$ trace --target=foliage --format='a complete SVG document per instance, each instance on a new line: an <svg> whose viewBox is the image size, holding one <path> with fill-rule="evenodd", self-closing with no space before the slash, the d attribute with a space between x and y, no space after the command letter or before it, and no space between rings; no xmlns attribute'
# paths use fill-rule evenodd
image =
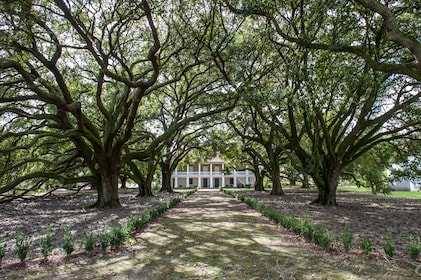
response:
<svg viewBox="0 0 421 280"><path fill-rule="evenodd" d="M20 232L16 235L15 240L16 248L16 252L21 262L22 262L25 260L30 249L30 241L28 236L21 232Z"/></svg>
<svg viewBox="0 0 421 280"><path fill-rule="evenodd" d="M387 172L391 167L393 158L396 153L390 143L383 143L372 148L344 169L345 178L351 178L358 187L363 187L371 189L372 193L390 193L389 180Z"/></svg>
<svg viewBox="0 0 421 280"><path fill-rule="evenodd" d="M371 252L373 248L371 239L368 237L366 236L362 238L360 245L360 249L362 249L367 256L370 252Z"/></svg>
<svg viewBox="0 0 421 280"><path fill-rule="evenodd" d="M132 215L128 217L128 220L126 226L128 232L133 232L139 230L144 224L143 219L142 221L141 216L137 215Z"/></svg>
<svg viewBox="0 0 421 280"><path fill-rule="evenodd" d="M63 229L64 233L63 236L62 247L68 256L69 255L74 251L74 238L71 232L70 231L68 226L64 226Z"/></svg>
<svg viewBox="0 0 421 280"><path fill-rule="evenodd" d="M387 237L384 239L383 246L384 251L389 257L393 257L395 253L395 245L392 234L390 232Z"/></svg>
<svg viewBox="0 0 421 280"><path fill-rule="evenodd" d="M45 235L40 238L39 242L41 249L41 254L46 258L52 250L53 249L53 245L52 238L50 232L47 232Z"/></svg>
<svg viewBox="0 0 421 280"><path fill-rule="evenodd" d="M117 247L124 243L129 238L126 230L125 227L114 221L113 220L111 227L111 229L109 233L109 242L111 246Z"/></svg>
<svg viewBox="0 0 421 280"><path fill-rule="evenodd" d="M419 237L416 239L415 240L412 234L410 234L409 237L409 243L407 247L407 250L410 257L415 260L416 259L419 257L421 250L420 240Z"/></svg>
<svg viewBox="0 0 421 280"><path fill-rule="evenodd" d="M352 233L349 230L347 226L344 226L342 230L342 240L343 246L346 252L350 252L349 251L352 245L353 237Z"/></svg>
<svg viewBox="0 0 421 280"><path fill-rule="evenodd" d="M93 250L95 245L94 237L92 233L86 233L83 239L83 247L85 250L89 252Z"/></svg>
<svg viewBox="0 0 421 280"><path fill-rule="evenodd" d="M314 226L314 230L313 237L315 243L322 246L325 250L328 250L330 247L332 241L328 231L325 228L321 227L323 226L318 224Z"/></svg>
<svg viewBox="0 0 421 280"><path fill-rule="evenodd" d="M1 263L3 258L5 255L5 246L3 244L3 238L0 234L0 263Z"/></svg>
<svg viewBox="0 0 421 280"><path fill-rule="evenodd" d="M101 232L98 237L99 239L99 243L102 250L105 251L110 244L110 234L107 232Z"/></svg>

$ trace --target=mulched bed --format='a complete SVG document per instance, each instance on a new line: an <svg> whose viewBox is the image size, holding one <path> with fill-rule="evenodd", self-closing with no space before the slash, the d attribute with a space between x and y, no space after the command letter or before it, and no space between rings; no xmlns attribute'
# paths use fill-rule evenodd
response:
<svg viewBox="0 0 421 280"><path fill-rule="evenodd" d="M362 238L367 237L371 238L377 252L383 252L383 247L384 239L390 232L395 242L396 250L396 255L407 255L407 246L409 242L409 234L411 234L416 238L421 237L421 200L415 199L409 199L393 198L383 195L373 195L365 193L351 192L338 192L337 201L339 206L335 207L325 207L318 205L310 205L309 203L318 195L314 189L307 189L296 188L292 189L284 189L286 195L282 197L271 196L269 192L262 192L246 191L241 193L256 200L260 203L278 210L285 215L291 215L297 218L306 218L319 224L323 224L329 231L336 241L336 246L341 246L342 229L346 225L354 237L353 247L358 248Z"/></svg>
<svg viewBox="0 0 421 280"><path fill-rule="evenodd" d="M75 237L75 244L76 250L81 250L81 244L84 236L88 233L98 234L99 232L108 231L111 227L112 222L117 222L123 225L127 223L127 218L131 215L139 215L146 209L150 209L177 196L181 196L183 193L158 193L154 197L144 198L140 198L136 197L137 189L127 189L119 191L120 201L123 207L118 209L84 209L85 206L93 204L96 199L96 192L89 190L83 190L76 194L66 191L59 191L48 197L40 199L34 199L24 200L20 199L5 203L0 203L0 218L1 224L0 233L3 238L3 244L6 248L6 254L2 262L3 267L15 264L19 262L15 250L15 238L17 233L21 232L30 237L31 245L31 249L26 259L39 258L40 254L39 238L50 231L55 249L53 251L50 258L65 257L65 252L61 248L64 226L69 227L70 231Z"/></svg>

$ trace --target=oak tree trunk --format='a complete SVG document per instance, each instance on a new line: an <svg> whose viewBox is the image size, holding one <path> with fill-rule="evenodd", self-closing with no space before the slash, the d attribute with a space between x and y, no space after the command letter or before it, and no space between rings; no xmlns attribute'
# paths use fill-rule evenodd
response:
<svg viewBox="0 0 421 280"><path fill-rule="evenodd" d="M265 171L264 169L260 171L257 167L257 170L255 167L255 172L254 170L256 181L255 179L254 190L257 191L264 191L264 181Z"/></svg>
<svg viewBox="0 0 421 280"><path fill-rule="evenodd" d="M302 176L302 180L301 178L302 184L302 188L310 188L309 177L307 173L303 173Z"/></svg>
<svg viewBox="0 0 421 280"><path fill-rule="evenodd" d="M284 195L284 192L281 185L280 173L279 166L276 168L271 168L271 170L272 188L271 195Z"/></svg>
<svg viewBox="0 0 421 280"><path fill-rule="evenodd" d="M104 163L98 166L98 171L100 175L100 181L97 185L96 189L98 194L96 204L95 202L94 207L99 208L117 208L121 206L119 199L118 188L118 181L120 173L119 164L115 162L111 162L109 163Z"/></svg>
<svg viewBox="0 0 421 280"><path fill-rule="evenodd" d="M325 177L315 177L314 180L316 184L318 191L318 195L315 200L310 203L312 204L319 204L325 206L337 206L336 195L337 191L338 181L340 171L338 167L337 167L332 170L328 171Z"/></svg>
<svg viewBox="0 0 421 280"><path fill-rule="evenodd" d="M161 192L168 192L172 193L173 192L173 188L171 186L171 178L172 172L170 166L170 164L166 163L162 163L160 164L161 168L161 173L162 185L160 191Z"/></svg>

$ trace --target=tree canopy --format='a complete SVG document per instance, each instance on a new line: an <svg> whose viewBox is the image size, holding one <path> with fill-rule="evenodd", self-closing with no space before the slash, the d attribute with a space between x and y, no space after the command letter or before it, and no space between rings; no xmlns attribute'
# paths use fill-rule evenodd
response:
<svg viewBox="0 0 421 280"><path fill-rule="evenodd" d="M405 158L399 158L391 151L399 143L419 147L421 79L421 21L419 5L402 1L357 0L353 1L310 1L300 0L278 1L221 1L146 0L134 2L118 0L97 1L69 0L39 1L1 1L0 6L0 195L3 200L12 199L35 189L90 184L98 191L96 207L119 207L118 188L121 177L129 178L139 185L141 195L151 195L151 184L156 167L161 167L163 189L171 191L169 175L190 150L200 147L202 138L219 134L210 132L222 127L231 129L230 135L241 143L238 153L246 153L258 176L267 174L272 180L272 194L283 195L279 173L284 163L294 167L299 173L311 176L318 190L318 196L313 202L325 205L336 205L336 190L339 178L344 175L363 181L377 189L379 176L367 176L357 167L361 164L374 165L364 158L368 153L390 151L390 160L413 166L416 159L408 150Z"/></svg>

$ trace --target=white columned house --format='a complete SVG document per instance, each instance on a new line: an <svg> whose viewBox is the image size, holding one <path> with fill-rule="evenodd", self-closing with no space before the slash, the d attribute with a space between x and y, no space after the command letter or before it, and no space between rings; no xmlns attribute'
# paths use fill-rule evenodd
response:
<svg viewBox="0 0 421 280"><path fill-rule="evenodd" d="M176 168L172 175L172 187L175 188L185 187L212 188L217 188L221 186L241 187L252 186L255 181L255 175L250 169L240 170L233 170L233 172L228 173L224 173L225 167L224 161L217 157L207 161L196 163L188 164L180 168Z"/></svg>

